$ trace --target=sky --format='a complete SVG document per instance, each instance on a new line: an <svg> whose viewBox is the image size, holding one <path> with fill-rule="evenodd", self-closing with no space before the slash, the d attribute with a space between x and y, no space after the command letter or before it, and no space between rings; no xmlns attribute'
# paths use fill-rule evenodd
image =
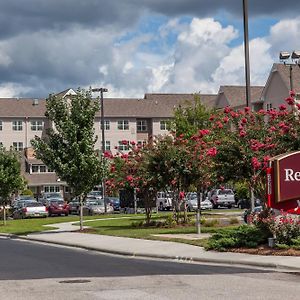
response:
<svg viewBox="0 0 300 300"><path fill-rule="evenodd" d="M0 0L0 97L46 97L51 93L57 93L69 88L105 87L109 89L105 96L135 98L143 97L145 93L216 93L221 85L244 85L244 64L242 0L85 0ZM252 85L264 85L273 63L279 62L279 52L283 50L291 51L300 49L300 1L296 0L277 1L271 0L249 0L250 71Z"/></svg>

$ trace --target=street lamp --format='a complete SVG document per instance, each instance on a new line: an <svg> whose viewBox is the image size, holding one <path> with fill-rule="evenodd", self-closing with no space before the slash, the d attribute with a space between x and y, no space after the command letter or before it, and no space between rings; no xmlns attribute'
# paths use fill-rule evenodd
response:
<svg viewBox="0 0 300 300"><path fill-rule="evenodd" d="M251 103L250 84L250 71L249 52L249 44L248 25L248 0L243 0L243 14L244 34L244 42L245 70L246 90L246 106L250 108Z"/></svg>
<svg viewBox="0 0 300 300"><path fill-rule="evenodd" d="M291 92L293 89L293 74L292 70L294 65L298 65L300 67L299 63L300 55L300 51L293 51L291 55L288 51L281 51L279 55L279 58L281 62L283 62L284 65L289 66L290 87Z"/></svg>
<svg viewBox="0 0 300 300"><path fill-rule="evenodd" d="M104 159L105 145L105 137L104 118L104 107L103 94L104 92L108 92L108 89L106 88L92 88L91 91L94 92L100 92L100 96L101 122L102 141L102 159ZM102 196L104 201L105 209L105 214L107 211L107 204L105 200L105 193L106 195L105 186L105 181L103 177L102 182Z"/></svg>

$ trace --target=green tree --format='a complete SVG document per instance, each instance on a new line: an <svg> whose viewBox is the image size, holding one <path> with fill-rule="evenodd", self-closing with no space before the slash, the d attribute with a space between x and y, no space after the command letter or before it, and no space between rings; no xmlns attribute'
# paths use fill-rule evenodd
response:
<svg viewBox="0 0 300 300"><path fill-rule="evenodd" d="M25 183L24 179L21 175L21 168L20 161L19 157L17 153L11 150L7 152L4 148L0 147L0 197L1 205L3 205L3 215L4 225L6 225L6 212L5 205L10 204L11 195L15 192L19 190L24 188L24 183Z"/></svg>
<svg viewBox="0 0 300 300"><path fill-rule="evenodd" d="M201 103L201 100L199 96L195 96L194 101L192 102L187 102L175 109L174 114L174 118L171 122L171 128L176 134L178 136L181 134L188 138L197 133L198 129L205 129L210 128L210 124L209 120L210 116L214 113L214 110L209 109Z"/></svg>
<svg viewBox="0 0 300 300"><path fill-rule="evenodd" d="M82 205L88 192L92 190L94 186L100 183L105 174L106 166L104 157L100 158L95 149L95 144L98 138L94 136L94 120L96 112L99 108L98 102L92 99L91 93L79 89L76 95L69 100L54 95L50 95L46 103L46 117L53 123L54 127L48 129L46 137L35 137L32 143L36 153L36 157L40 159L59 176L62 180L66 181L76 197L80 197L80 228L82 231Z"/></svg>

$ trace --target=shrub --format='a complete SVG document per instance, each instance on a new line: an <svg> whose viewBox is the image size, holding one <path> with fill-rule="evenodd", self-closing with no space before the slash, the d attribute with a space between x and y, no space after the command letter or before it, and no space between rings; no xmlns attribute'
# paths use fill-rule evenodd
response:
<svg viewBox="0 0 300 300"><path fill-rule="evenodd" d="M214 227L218 225L219 223L220 222L216 219L208 219L210 220L206 220L204 224L205 227Z"/></svg>
<svg viewBox="0 0 300 300"><path fill-rule="evenodd" d="M234 225L235 224L239 224L239 222L238 218L234 217L232 217L231 219L230 217L229 224Z"/></svg>
<svg viewBox="0 0 300 300"><path fill-rule="evenodd" d="M276 218L275 218L273 223L271 223L270 229L276 239L276 242L280 244L292 245L300 239L300 221L298 217L292 216L285 214L284 214L280 216ZM299 240L299 244L300 246L300 242Z"/></svg>
<svg viewBox="0 0 300 300"><path fill-rule="evenodd" d="M33 192L29 189L26 189L22 191L21 195L24 195L33 196Z"/></svg>
<svg viewBox="0 0 300 300"><path fill-rule="evenodd" d="M223 230L213 235L209 240L206 249L213 250L224 251L229 248L241 247L245 247L254 248L261 244L266 243L268 236L260 229L254 226L243 225L233 229L227 230Z"/></svg>

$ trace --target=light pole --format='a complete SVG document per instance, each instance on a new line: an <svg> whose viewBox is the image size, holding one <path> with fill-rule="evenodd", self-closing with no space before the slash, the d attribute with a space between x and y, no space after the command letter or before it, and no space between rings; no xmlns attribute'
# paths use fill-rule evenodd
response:
<svg viewBox="0 0 300 300"><path fill-rule="evenodd" d="M279 57L280 61L284 63L283 64L289 67L289 71L290 87L290 91L294 90L293 89L293 71L292 73L293 67L294 65L298 65L300 67L299 63L300 55L300 51L293 51L291 55L289 52L283 51L281 53L280 51ZM292 62L289 62L290 61Z"/></svg>
<svg viewBox="0 0 300 300"><path fill-rule="evenodd" d="M248 25L248 0L243 0L243 14L244 34L244 43L245 63L245 70L246 90L246 106L250 108L251 102L250 83L250 71L249 52L249 44Z"/></svg>
<svg viewBox="0 0 300 300"><path fill-rule="evenodd" d="M101 124L102 142L102 159L104 159L105 145L105 137L104 118L104 105L103 94L104 92L108 92L108 89L104 88L94 88L93 87L92 92L100 92L100 101L101 119ZM104 202L105 210L105 214L107 211L107 204L105 200L105 196L106 192L105 187L105 180L103 177L102 182L102 195Z"/></svg>

